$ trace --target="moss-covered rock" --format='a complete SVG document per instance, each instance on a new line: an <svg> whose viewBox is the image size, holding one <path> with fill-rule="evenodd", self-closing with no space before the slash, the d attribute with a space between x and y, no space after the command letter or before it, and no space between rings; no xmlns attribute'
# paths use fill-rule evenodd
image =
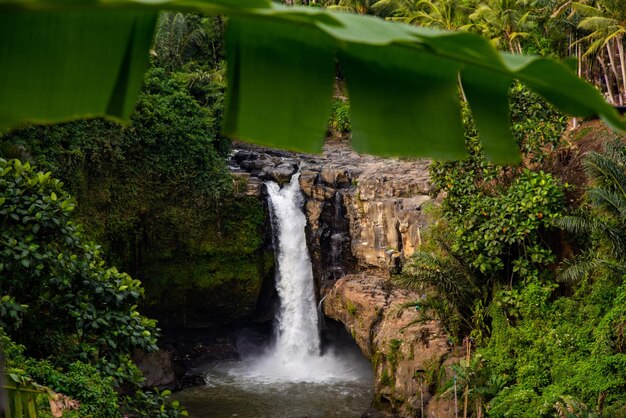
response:
<svg viewBox="0 0 626 418"><path fill-rule="evenodd" d="M146 248L142 264L147 297L144 309L160 319L163 325L202 326L225 323L254 314L264 279L272 274L274 260L272 252L262 248L262 229L265 217L262 204L254 197L234 197L224 206L219 223L196 223L185 211L177 210L168 213L168 221L160 226L153 226L154 230L168 229L164 226L168 224L173 228L166 231L170 239L157 241Z"/></svg>

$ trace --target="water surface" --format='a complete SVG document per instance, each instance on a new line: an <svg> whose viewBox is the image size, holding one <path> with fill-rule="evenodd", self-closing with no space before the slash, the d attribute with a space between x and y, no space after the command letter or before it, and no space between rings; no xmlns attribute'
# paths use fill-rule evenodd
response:
<svg viewBox="0 0 626 418"><path fill-rule="evenodd" d="M353 348L342 348L341 354L329 354L320 357L305 369L295 370L288 376L283 374L284 370L290 369L289 365L276 369L278 373L272 374L268 368L271 357L255 358L239 361L229 361L211 365L205 372L206 386L187 388L174 396L186 406L192 418L294 418L298 417L321 418L358 418L369 407L373 397L371 365Z"/></svg>

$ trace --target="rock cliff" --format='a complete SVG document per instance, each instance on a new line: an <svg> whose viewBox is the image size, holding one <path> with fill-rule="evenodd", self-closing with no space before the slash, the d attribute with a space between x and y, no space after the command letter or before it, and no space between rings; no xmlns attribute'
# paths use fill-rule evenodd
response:
<svg viewBox="0 0 626 418"><path fill-rule="evenodd" d="M439 384L441 368L452 352L452 348L448 342L448 337L441 327L439 321L431 320L423 321L419 311L415 306L407 306L421 297L417 293L392 287L388 281L379 277L366 274L347 275L338 281L324 299L324 310L327 316L343 323L350 332L362 351L371 361L374 369L376 399L374 405L379 409L390 412L394 416L418 416L423 411L423 416L434 417L452 417L454 412L449 401L443 398L431 403Z"/></svg>
<svg viewBox="0 0 626 418"><path fill-rule="evenodd" d="M233 153L233 163L235 175L247 181L245 193L261 196L263 192L263 181L272 180L283 183L300 168L300 183L305 197L312 257L317 262L318 283L325 287L324 280L335 279L351 271L374 268L385 272L399 267L402 261L413 253L421 241L421 229L429 222L421 210L424 203L430 200L429 193L431 187L428 174L428 160L408 160L360 155L352 150L347 142L339 140L327 141L322 155L305 155L265 149L243 144L236 144L239 148Z"/></svg>

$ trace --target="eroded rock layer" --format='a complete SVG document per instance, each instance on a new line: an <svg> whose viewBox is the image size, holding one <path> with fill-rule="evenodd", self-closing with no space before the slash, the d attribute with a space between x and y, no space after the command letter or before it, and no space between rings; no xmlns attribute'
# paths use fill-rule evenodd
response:
<svg viewBox="0 0 626 418"><path fill-rule="evenodd" d="M266 149L240 144L232 157L236 175L246 181L245 193L261 196L263 192L263 182L269 180L285 183L299 168L301 188L307 198L306 209L310 233L312 258L317 261L318 281L329 278L334 279L355 269L376 268L385 271L398 267L405 258L410 256L421 243L421 230L429 221L422 211L423 204L430 200L429 193L431 187L428 172L428 161L395 159L360 155L353 151L347 142L337 140L327 142L322 155L306 155ZM324 254L323 248L339 249L333 254ZM333 271L341 267L343 272Z"/></svg>
<svg viewBox="0 0 626 418"><path fill-rule="evenodd" d="M378 408L402 417L419 416L423 409L425 416L445 417L454 415L450 402L443 399L438 399L430 405L440 381L440 370L452 352L448 339L439 322L434 320L424 320L420 310L410 304L420 298L420 294L393 287L386 279L366 274L347 275L338 281L324 299L324 310L327 316L343 323L350 332L362 351L372 362L375 375L375 391L377 398L375 404Z"/></svg>

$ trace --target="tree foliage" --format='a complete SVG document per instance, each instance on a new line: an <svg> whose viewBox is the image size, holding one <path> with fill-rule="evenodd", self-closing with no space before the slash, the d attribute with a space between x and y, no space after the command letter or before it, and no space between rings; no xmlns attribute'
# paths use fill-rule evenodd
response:
<svg viewBox="0 0 626 418"><path fill-rule="evenodd" d="M140 283L114 268L106 268L97 245L85 241L81 229L69 219L75 204L62 189L60 181L52 179L49 173L36 172L28 163L22 164L17 160L0 160L2 191L0 213L2 217L2 249L1 254L2 290L13 297L17 303L25 307L19 322L6 321L4 325L15 335L19 332L21 342L26 343L32 353L39 355L56 352L72 357L90 357L115 364L119 353L130 353L134 348L155 349L155 324L136 312L136 306L142 294ZM69 335L75 335L73 340L65 338Z"/></svg>
<svg viewBox="0 0 626 418"><path fill-rule="evenodd" d="M489 334L487 307L492 299L494 289L501 287L511 288L518 283L547 280L551 277L548 268L557 260L547 240L548 233L555 230L554 221L564 210L563 187L549 174L528 169L542 160L558 141L564 126L562 115L546 105L535 95L518 86L512 89L512 107L514 132L520 148L525 150L524 159L526 167L504 169L489 163L484 157L470 114L465 112L466 141L471 152L468 160L456 162L432 162L430 171L435 193L440 193L445 197L435 216L437 223L427 234L431 244L417 251L404 268L399 283L423 291L430 289L431 300L439 299L440 303L429 304L457 342L469 333L477 341L485 341Z"/></svg>
<svg viewBox="0 0 626 418"><path fill-rule="evenodd" d="M464 162L434 163L432 169L434 182L445 194L435 230L441 242L422 249L406 266L404 284L419 288L430 287L432 297L416 303L436 314L449 331L459 330L458 341L467 336L476 349L470 361L464 360L453 368L458 384L468 395L470 407L478 417L485 413L493 417L620 416L624 414L626 382L622 371L625 363L624 314L624 271L623 222L624 142L610 143L604 153L589 153L583 165L592 187L587 191L586 203L577 216L562 216L569 210L563 203L563 188L549 175L537 170L547 153L552 151L563 123L559 114L537 103L534 98L514 89L513 96L528 113L520 109L513 124L519 126L520 147L528 151L523 159L528 168L506 169L493 167L481 158L478 143L472 157ZM562 267L564 281L557 281L560 242L564 238L556 230L563 226L580 237L573 248L583 250ZM472 291L471 284L476 284L480 291Z"/></svg>
<svg viewBox="0 0 626 418"><path fill-rule="evenodd" d="M626 155L623 143L619 140L606 144L606 151L602 153L593 152L588 155L584 162L585 172L592 186L586 193L587 201L587 207L581 209L579 214L566 216L558 220L558 225L570 233L584 237L588 246L583 253L565 263L560 276L562 280L573 282L579 282L588 275L596 275L603 271L612 273L620 276L626 274L626 236L624 232L626 228Z"/></svg>
<svg viewBox="0 0 626 418"><path fill-rule="evenodd" d="M158 230L157 225L166 222L174 207L183 207L193 212L189 219L209 219L215 223L220 200L230 195L233 183L223 160L230 143L217 134L222 108L223 87L211 79L203 83L194 79L197 71L169 73L158 66L147 73L145 85L130 125L126 127L104 120L88 120L48 126L34 126L14 131L0 139L1 154L29 159L51 171L64 180L69 191L76 196L79 203L77 214L85 225L88 233L104 245L109 259L125 270L137 275L142 272L130 254L141 253L140 246L144 236ZM161 231L164 248L169 244L166 235Z"/></svg>
<svg viewBox="0 0 626 418"><path fill-rule="evenodd" d="M140 282L112 267L107 267L98 246L88 241L79 226L70 219L75 204L62 188L62 184L48 173L38 172L28 163L23 164L18 160L0 160L0 223L2 227L0 238L0 288L8 297L3 297L0 306L2 328L16 341L26 346L12 351L6 348L12 344L5 336L2 344L11 367L26 368L23 372L45 384L85 402L84 413L102 417L119 416L115 388L125 386L136 392L141 382L141 374L129 357L135 349L156 350L156 323L137 312L137 306L143 294ZM98 395L99 388L105 392Z"/></svg>

